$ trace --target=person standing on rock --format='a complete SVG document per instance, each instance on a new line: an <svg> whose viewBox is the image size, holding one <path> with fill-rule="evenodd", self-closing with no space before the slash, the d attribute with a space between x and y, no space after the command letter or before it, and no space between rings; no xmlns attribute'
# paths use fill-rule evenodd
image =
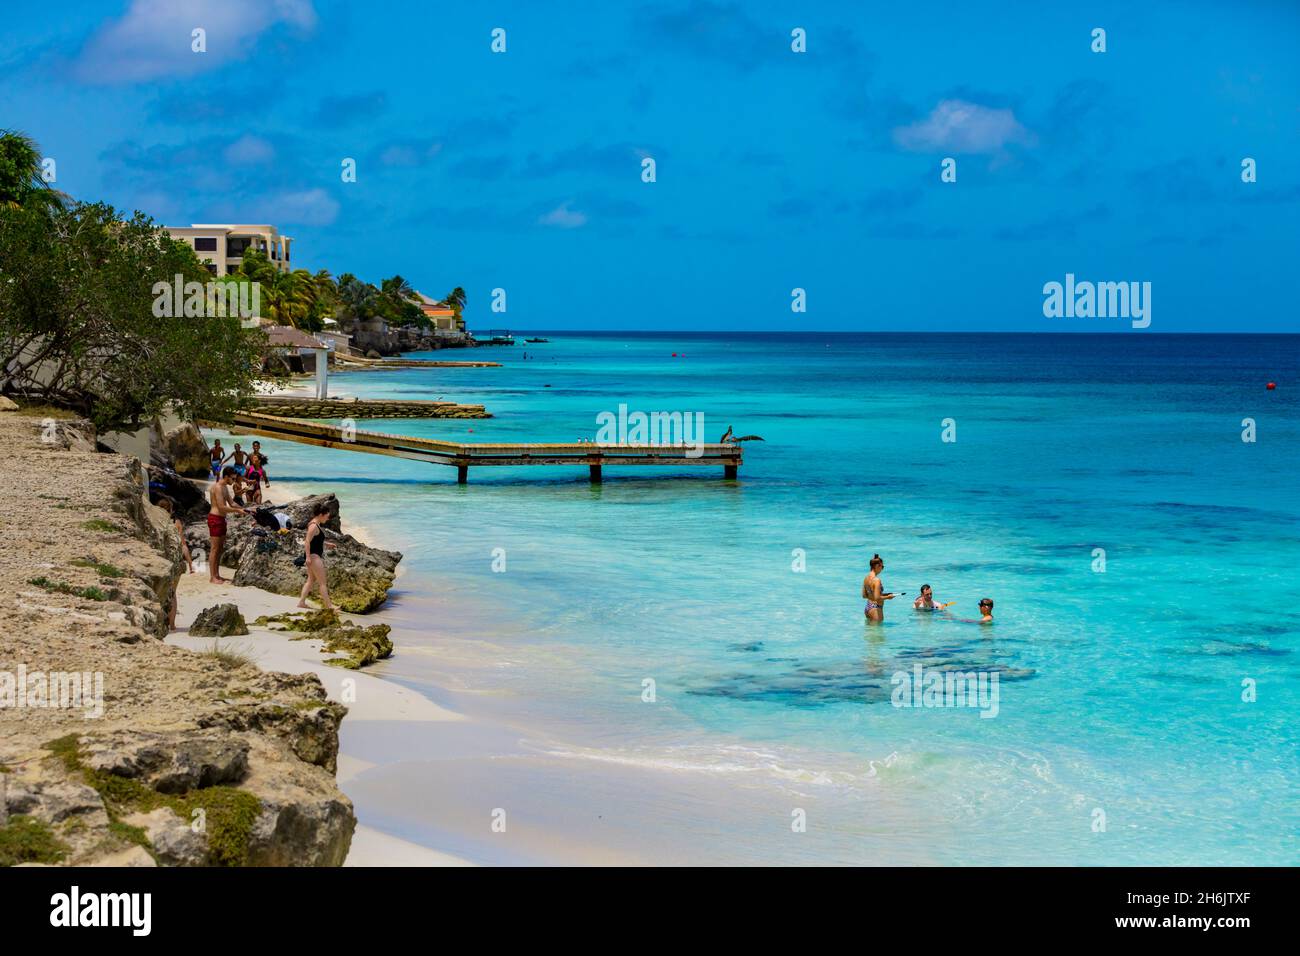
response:
<svg viewBox="0 0 1300 956"><path fill-rule="evenodd" d="M187 544L183 524L179 517L175 515L175 506L173 500L167 497L161 497L158 502L158 506L166 512L179 536L183 558L187 565L187 573L194 573L192 557ZM171 590L167 607L168 627L169 631L176 630L176 618L178 607L177 585L174 583Z"/></svg>
<svg viewBox="0 0 1300 956"><path fill-rule="evenodd" d="M210 487L208 493L210 508L207 518L210 537L209 562L210 584L227 583L219 574L221 559L228 528L226 515L249 512L249 510L233 504L230 488L236 476L234 467L226 466L221 473L221 478Z"/></svg>
<svg viewBox="0 0 1300 956"><path fill-rule="evenodd" d="M241 476L245 473L247 456L248 453L244 452L240 443L236 442L234 445L234 450L223 460L233 460L233 466L237 474Z"/></svg>
<svg viewBox="0 0 1300 956"><path fill-rule="evenodd" d="M210 472L211 480L215 482L220 479L220 470L225 459L225 452L220 442L220 439L215 439L212 447L210 451Z"/></svg>
<svg viewBox="0 0 1300 956"><path fill-rule="evenodd" d="M175 514L175 502L170 497L160 497L158 504L167 514L179 535L183 558L187 565L187 573L194 573L193 559L186 539L184 525L180 517Z"/></svg>
<svg viewBox="0 0 1300 956"><path fill-rule="evenodd" d="M260 504L262 500L260 482L266 478L261 466L261 456L255 452L249 455L249 463L244 476L244 482L246 489L247 504Z"/></svg>
<svg viewBox="0 0 1300 956"><path fill-rule="evenodd" d="M334 610L328 593L327 576L323 555L325 546L334 549L335 543L325 541L324 524L330 520L330 510L328 504L321 502L314 507L312 517L308 523L304 543L305 564L307 579L302 590L298 607L310 608L306 601L314 583L318 584L321 603L325 610Z"/></svg>
<svg viewBox="0 0 1300 956"><path fill-rule="evenodd" d="M260 441L254 440L252 443L252 454L257 456L258 460L258 464L262 475L262 483L269 486L271 482L265 470L267 459L261 448Z"/></svg>

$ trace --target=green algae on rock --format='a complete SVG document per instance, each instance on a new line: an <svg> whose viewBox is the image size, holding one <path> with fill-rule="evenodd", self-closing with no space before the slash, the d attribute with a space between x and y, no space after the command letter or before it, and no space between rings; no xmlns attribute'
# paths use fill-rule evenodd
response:
<svg viewBox="0 0 1300 956"><path fill-rule="evenodd" d="M391 628L385 624L363 626L341 619L335 611L320 609L299 614L289 613L260 617L253 622L258 625L271 627L276 630L299 632L295 640L317 639L323 642L322 652L343 654L346 656L327 659L325 664L352 669L358 669L390 656L395 648L389 636Z"/></svg>

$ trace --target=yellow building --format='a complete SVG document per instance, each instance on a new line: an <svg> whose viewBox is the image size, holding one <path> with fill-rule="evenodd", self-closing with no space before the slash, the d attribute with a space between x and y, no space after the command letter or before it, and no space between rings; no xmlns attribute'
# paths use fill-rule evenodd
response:
<svg viewBox="0 0 1300 956"><path fill-rule="evenodd" d="M417 292L420 308L435 330L444 331L464 331L463 319L458 319L455 310L449 305L443 302L432 299L422 293Z"/></svg>

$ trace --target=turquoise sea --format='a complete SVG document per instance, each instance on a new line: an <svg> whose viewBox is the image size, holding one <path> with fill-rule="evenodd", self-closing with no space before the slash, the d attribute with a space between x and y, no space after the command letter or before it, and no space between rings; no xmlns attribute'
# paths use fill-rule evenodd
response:
<svg viewBox="0 0 1300 956"><path fill-rule="evenodd" d="M357 421L361 429L490 441L569 441L596 436L598 413L618 410L703 412L707 436L755 434L736 482L714 469L605 469L604 485L589 485L585 468L475 469L461 488L451 468L267 441L273 478L339 494L346 523L406 555L390 618L406 635L380 672L451 707L509 728L498 760L464 768L433 739L445 725L392 726L380 744L401 756L421 792L395 806L392 780L357 778L350 790L364 822L486 862L551 859L540 842L514 853L451 822L508 803L521 827L555 825L615 859L706 862L1017 864L1300 864L1300 480L1300 335L604 334L551 332L548 343L409 357L497 359L504 368L348 372L332 377L333 393L482 402L495 417L477 421ZM996 717L969 707L894 707L891 678L916 667L999 675ZM889 603L883 626L864 623L861 583L873 552L885 557L885 586L908 595ZM925 582L955 614L914 613L910 600ZM982 596L995 598L995 625L969 623ZM1254 419L1256 441L1243 442L1243 419Z"/></svg>

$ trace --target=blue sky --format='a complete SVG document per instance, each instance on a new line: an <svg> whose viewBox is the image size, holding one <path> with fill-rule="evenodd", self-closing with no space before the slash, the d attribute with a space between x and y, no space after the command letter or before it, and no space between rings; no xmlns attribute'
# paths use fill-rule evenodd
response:
<svg viewBox="0 0 1300 956"><path fill-rule="evenodd" d="M1296 331L1300 244L1300 4L1288 2L858 4L699 0L634 3L360 3L331 0L53 0L7 9L0 35L0 126L27 131L57 163L58 186L77 197L145 211L164 224L224 221L274 222L295 238L295 265L378 279L399 272L430 295L465 286L471 328L1128 331L1128 321L1044 318L1042 285L1065 278L1152 282L1152 331ZM488 313L490 291L506 289L507 314ZM791 289L807 289L807 313L791 312ZM957 159L957 183L940 182L943 158ZM1258 182L1241 182L1242 158L1257 160ZM807 53L791 52L791 30L807 30ZM207 53L190 51L193 28L207 30ZM656 160L657 182L641 182L644 156ZM357 182L341 181L342 159L356 159ZM1106 53L1091 52L1093 28L1106 29ZM493 28L506 30L506 53L490 51Z"/></svg>

